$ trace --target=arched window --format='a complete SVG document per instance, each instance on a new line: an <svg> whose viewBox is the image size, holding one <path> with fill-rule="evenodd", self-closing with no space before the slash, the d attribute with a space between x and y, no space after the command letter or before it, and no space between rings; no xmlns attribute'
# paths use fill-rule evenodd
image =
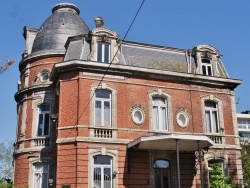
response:
<svg viewBox="0 0 250 188"><path fill-rule="evenodd" d="M150 129L155 132L170 131L174 130L173 129L172 120L172 95L167 92L161 89L156 89L148 92L149 105L150 123Z"/></svg>
<svg viewBox="0 0 250 188"><path fill-rule="evenodd" d="M37 132L37 136L49 136L50 130L50 105L44 104L43 104L38 107L38 121Z"/></svg>
<svg viewBox="0 0 250 188"><path fill-rule="evenodd" d="M95 95L95 106L94 111L95 109L94 116L94 125L96 126L100 126L111 127L111 93L110 91L99 89L101 90L96 90Z"/></svg>
<svg viewBox="0 0 250 188"><path fill-rule="evenodd" d="M219 133L220 129L219 131L219 119L218 106L216 102L210 101L205 101L205 112L206 128L207 132L212 133Z"/></svg>
<svg viewBox="0 0 250 188"><path fill-rule="evenodd" d="M153 128L155 130L168 130L167 115L167 102L165 98L159 97L153 97L152 102L152 110Z"/></svg>
<svg viewBox="0 0 250 188"><path fill-rule="evenodd" d="M170 188L170 162L168 160L162 159L158 159L154 161L154 188Z"/></svg>
<svg viewBox="0 0 250 188"><path fill-rule="evenodd" d="M94 162L94 164L93 169L94 167L93 174L93 187L104 188L112 188L113 186L112 180L113 178L113 173L112 164L113 162L112 157L105 155L95 155L97 156L93 156Z"/></svg>
<svg viewBox="0 0 250 188"><path fill-rule="evenodd" d="M33 165L33 180L34 186L31 187L38 188L48 188L49 169L49 165L44 163L37 163Z"/></svg>

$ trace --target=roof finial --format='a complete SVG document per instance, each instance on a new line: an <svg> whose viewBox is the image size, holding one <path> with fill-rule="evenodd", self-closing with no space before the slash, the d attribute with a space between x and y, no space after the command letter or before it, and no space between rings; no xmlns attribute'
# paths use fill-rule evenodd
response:
<svg viewBox="0 0 250 188"><path fill-rule="evenodd" d="M94 22L95 20L96 28L98 28L103 27L104 23L103 19L101 18L103 17L98 16L96 18L95 16Z"/></svg>

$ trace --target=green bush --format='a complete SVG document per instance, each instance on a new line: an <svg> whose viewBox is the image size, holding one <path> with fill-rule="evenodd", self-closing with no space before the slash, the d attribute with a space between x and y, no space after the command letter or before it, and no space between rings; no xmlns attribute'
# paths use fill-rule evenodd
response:
<svg viewBox="0 0 250 188"><path fill-rule="evenodd" d="M212 170L209 172L210 176L210 178L209 182L210 188L231 188L235 187L231 184L230 178L228 178L228 177L224 175L223 171L222 171L220 163L213 163L215 164L211 164L210 166Z"/></svg>

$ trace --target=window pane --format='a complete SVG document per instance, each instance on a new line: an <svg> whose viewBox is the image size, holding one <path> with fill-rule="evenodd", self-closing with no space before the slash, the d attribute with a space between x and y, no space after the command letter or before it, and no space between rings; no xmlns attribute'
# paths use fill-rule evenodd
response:
<svg viewBox="0 0 250 188"><path fill-rule="evenodd" d="M35 173L34 178L34 188L41 188L42 176L40 173Z"/></svg>
<svg viewBox="0 0 250 188"><path fill-rule="evenodd" d="M110 102L106 101L104 103L104 126L110 126Z"/></svg>
<svg viewBox="0 0 250 188"><path fill-rule="evenodd" d="M205 113L206 118L206 122L207 130L208 132L212 132L212 128L211 121L210 113L211 112L207 111Z"/></svg>
<svg viewBox="0 0 250 188"><path fill-rule="evenodd" d="M210 64L210 60L208 59L202 59L202 63Z"/></svg>
<svg viewBox="0 0 250 188"><path fill-rule="evenodd" d="M153 109L153 125L154 129L159 129L159 124L158 121L159 123L158 116L158 108L154 106Z"/></svg>
<svg viewBox="0 0 250 188"><path fill-rule="evenodd" d="M154 97L153 100L153 104L156 105L164 105L166 100L163 98L158 97Z"/></svg>
<svg viewBox="0 0 250 188"><path fill-rule="evenodd" d="M50 111L50 105L42 105L40 106L39 107L40 111Z"/></svg>
<svg viewBox="0 0 250 188"><path fill-rule="evenodd" d="M101 101L96 101L95 104L95 125L101 125Z"/></svg>
<svg viewBox="0 0 250 188"><path fill-rule="evenodd" d="M104 188L111 188L112 187L111 185L112 181L111 183L112 177L111 168L104 168Z"/></svg>
<svg viewBox="0 0 250 188"><path fill-rule="evenodd" d="M94 156L94 164L101 164L110 165L111 163L111 161L112 157L104 155L96 155L98 156Z"/></svg>
<svg viewBox="0 0 250 188"><path fill-rule="evenodd" d="M211 77L212 73L211 66L207 66L208 71L208 75L210 75Z"/></svg>
<svg viewBox="0 0 250 188"><path fill-rule="evenodd" d="M94 168L94 178L93 176L94 180L94 186L92 187L101 187L101 168Z"/></svg>
<svg viewBox="0 0 250 188"><path fill-rule="evenodd" d="M42 136L43 134L43 114L39 114L39 118L38 127L37 134L38 136Z"/></svg>
<svg viewBox="0 0 250 188"><path fill-rule="evenodd" d="M109 43L104 43L104 48L105 46L104 51L104 62L109 63L109 60L110 56L109 58L110 54L110 50L109 49L110 47Z"/></svg>
<svg viewBox="0 0 250 188"><path fill-rule="evenodd" d="M161 185L161 171L159 170L155 170L155 177L154 175L155 181L155 188L162 188Z"/></svg>
<svg viewBox="0 0 250 188"><path fill-rule="evenodd" d="M169 161L165 160L163 160L159 159L161 160L156 160L154 163L154 168L169 168Z"/></svg>
<svg viewBox="0 0 250 188"><path fill-rule="evenodd" d="M48 174L47 173L43 173L42 176L42 184L41 188L47 188L48 180Z"/></svg>
<svg viewBox="0 0 250 188"><path fill-rule="evenodd" d="M206 66L202 66L203 75L207 75L206 68Z"/></svg>
<svg viewBox="0 0 250 188"><path fill-rule="evenodd" d="M109 91L101 90L97 90L96 93L96 98L101 98L110 99L110 92Z"/></svg>
<svg viewBox="0 0 250 188"><path fill-rule="evenodd" d="M214 110L212 114L213 114L212 122L213 120L213 131L214 133L218 133L219 132L217 118L217 112L215 111Z"/></svg>
<svg viewBox="0 0 250 188"><path fill-rule="evenodd" d="M49 117L50 119L49 114L45 114L45 118L44 131L44 135L49 135Z"/></svg>
<svg viewBox="0 0 250 188"><path fill-rule="evenodd" d="M102 62L102 42L98 42L97 45L97 61Z"/></svg>
<svg viewBox="0 0 250 188"><path fill-rule="evenodd" d="M161 107L160 110L161 110L160 121L160 126L159 124L160 128L160 129L165 130L167 129L166 124L166 108L165 107Z"/></svg>

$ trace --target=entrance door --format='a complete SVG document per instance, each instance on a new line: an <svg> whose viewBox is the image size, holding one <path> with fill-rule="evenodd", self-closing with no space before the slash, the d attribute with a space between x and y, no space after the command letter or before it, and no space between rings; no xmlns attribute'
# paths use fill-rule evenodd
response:
<svg viewBox="0 0 250 188"><path fill-rule="evenodd" d="M156 159L154 163L154 188L170 188L170 162L168 160L162 159Z"/></svg>

